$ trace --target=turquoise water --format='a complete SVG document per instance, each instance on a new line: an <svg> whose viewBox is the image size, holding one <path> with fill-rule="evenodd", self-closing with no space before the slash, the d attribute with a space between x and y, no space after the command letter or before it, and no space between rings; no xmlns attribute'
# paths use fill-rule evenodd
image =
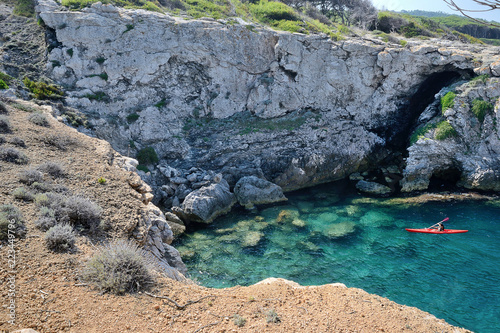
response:
<svg viewBox="0 0 500 333"><path fill-rule="evenodd" d="M285 204L249 212L242 209L218 219L210 226L189 233L176 244L193 278L205 286L218 288L253 284L268 277L280 277L292 280L304 285L317 285L338 282L386 297L398 303L417 307L451 323L478 332L500 332L500 202L451 202L416 204L411 205L392 200L365 198L353 193L350 188L339 183L288 194L289 201ZM451 229L469 229L469 233L452 235L419 234L406 232L404 227L421 228L436 223L446 217L451 219L444 225Z"/></svg>

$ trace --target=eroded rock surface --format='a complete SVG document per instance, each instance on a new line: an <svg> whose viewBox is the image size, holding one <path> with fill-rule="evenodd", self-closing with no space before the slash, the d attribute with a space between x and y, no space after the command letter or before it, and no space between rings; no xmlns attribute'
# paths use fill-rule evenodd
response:
<svg viewBox="0 0 500 333"><path fill-rule="evenodd" d="M114 148L124 153L131 147L131 154L151 145L162 161L173 167L187 169L193 166L222 173L229 179L230 169L235 180L248 175L263 176L287 191L342 178L376 164L389 154L388 143L399 142L408 136L416 111L410 107L412 95L435 82L445 81L452 77L470 76L475 70L497 76L498 48L484 46L457 44L447 41L409 41L406 47L373 41L362 37L335 42L321 35L293 34L258 28L253 32L238 24L230 25L221 20L189 20L141 10L124 10L109 5L95 4L79 12L63 9L52 0L39 0L38 12L48 27L54 31L58 44L48 55L50 61L60 65L48 68L51 77L65 86L68 93L67 102L90 116L97 135L111 142ZM155 168L150 174L161 185L162 174Z"/></svg>
<svg viewBox="0 0 500 333"><path fill-rule="evenodd" d="M240 205L250 209L259 204L266 204L284 201L287 200L283 193L282 189L279 186L268 181L254 176L248 176L240 179L235 185L234 192Z"/></svg>

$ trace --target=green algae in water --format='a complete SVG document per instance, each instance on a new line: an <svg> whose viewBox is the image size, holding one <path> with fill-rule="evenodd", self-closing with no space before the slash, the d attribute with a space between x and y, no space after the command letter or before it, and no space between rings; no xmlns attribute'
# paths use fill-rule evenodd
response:
<svg viewBox="0 0 500 333"><path fill-rule="evenodd" d="M235 211L217 220L205 229L186 235L176 244L193 278L205 286L218 288L252 284L269 277L280 277L293 280L303 285L317 285L338 282L386 297L398 303L417 307L451 323L478 332L500 332L500 326L500 240L499 221L500 206L497 202L480 202L406 203L401 199L386 199L364 198L349 191L339 191L329 185L289 194L287 204L267 208L253 213L243 210ZM446 228L469 229L469 233L454 235L434 235L407 233L405 227L420 228L429 226L449 216Z"/></svg>

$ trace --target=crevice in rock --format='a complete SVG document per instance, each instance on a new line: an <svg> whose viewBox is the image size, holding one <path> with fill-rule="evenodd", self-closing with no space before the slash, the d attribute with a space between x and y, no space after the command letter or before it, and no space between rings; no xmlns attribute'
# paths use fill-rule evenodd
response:
<svg viewBox="0 0 500 333"><path fill-rule="evenodd" d="M436 170L430 179L428 189L432 191L441 191L454 190L457 188L457 184L461 178L461 170L456 166L451 166L445 169Z"/></svg>
<svg viewBox="0 0 500 333"><path fill-rule="evenodd" d="M437 93L443 88L465 77L473 76L472 72L452 70L444 70L444 71L432 74L421 83L416 92L409 98L408 103L403 107L407 110L401 110L404 112L398 112L401 116L399 123L401 125L399 133L396 133L391 143L396 144L400 150L401 149L407 146L409 137L416 126L416 121L429 104L433 102Z"/></svg>

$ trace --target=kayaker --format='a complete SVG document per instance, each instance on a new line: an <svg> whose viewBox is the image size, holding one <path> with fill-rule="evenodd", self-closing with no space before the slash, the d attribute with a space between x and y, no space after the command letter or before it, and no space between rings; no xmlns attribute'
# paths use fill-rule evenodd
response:
<svg viewBox="0 0 500 333"><path fill-rule="evenodd" d="M439 222L437 226L437 230L439 231L443 231L445 230L444 226L442 222Z"/></svg>

